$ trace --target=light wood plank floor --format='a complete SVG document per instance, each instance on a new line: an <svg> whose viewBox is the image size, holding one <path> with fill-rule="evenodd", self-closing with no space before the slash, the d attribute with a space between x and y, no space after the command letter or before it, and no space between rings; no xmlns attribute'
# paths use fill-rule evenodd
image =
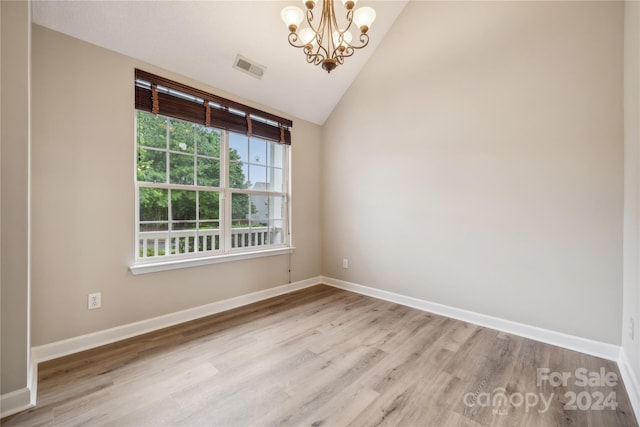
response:
<svg viewBox="0 0 640 427"><path fill-rule="evenodd" d="M391 303L325 286L318 286L39 365L38 403L34 409L4 420L5 426L315 426L637 426L616 365L612 362ZM580 367L593 377L609 373L618 376L614 386L580 385ZM545 380L538 385L537 368L547 368L552 380L565 371L571 375L564 386ZM575 403L576 410L564 408Z"/></svg>

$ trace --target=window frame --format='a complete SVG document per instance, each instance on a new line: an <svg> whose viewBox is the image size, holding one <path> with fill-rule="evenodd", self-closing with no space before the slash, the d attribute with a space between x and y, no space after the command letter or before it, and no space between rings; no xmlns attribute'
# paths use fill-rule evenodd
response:
<svg viewBox="0 0 640 427"><path fill-rule="evenodd" d="M146 110L146 108L138 108L138 98L134 112L135 132L133 148L134 154L134 164L133 173L135 193L135 219L134 262L129 268L133 274L140 274L254 258L292 253L296 249L292 246L291 213L291 162L290 127L286 127L288 140L284 139L283 129L287 124L277 123L280 127L280 141L251 133L251 121L260 120L273 123L271 114L266 120L256 114L255 108L245 112L249 131L245 134L234 129L224 128L213 125ZM194 184L172 184L169 173L163 183L138 181L137 171L138 165L138 111L161 116L171 120L179 120L199 127L213 129L220 133L220 179L218 187L197 185L198 170L194 167ZM204 192L217 192L219 196L219 211L218 226L219 248L215 250L215 237L212 239L214 251L198 251L200 223L199 212L194 221L197 225L194 240L194 251L168 255L140 256L140 250L146 250L147 246L141 246L140 213L140 188L166 188L168 200L167 237L164 244L172 247L171 228L172 221L171 202L171 190L182 190ZM261 140L268 144L282 144L282 191L258 190L247 188L233 188L229 182L230 156L230 132L247 137L247 145L251 146L251 137ZM282 198L282 219L272 220L268 214L266 228L274 221L282 221L282 243L236 246L232 243L233 231L232 198L234 194L245 194L255 196ZM163 148L153 148L166 154L167 174L170 170L171 143L167 134L167 145ZM196 146L194 146L194 165L199 157ZM196 212L198 212L199 195L196 199ZM237 115L236 103L231 107ZM270 167L267 163L266 168L267 174ZM249 216L249 230L252 223ZM249 158L248 164L252 163Z"/></svg>

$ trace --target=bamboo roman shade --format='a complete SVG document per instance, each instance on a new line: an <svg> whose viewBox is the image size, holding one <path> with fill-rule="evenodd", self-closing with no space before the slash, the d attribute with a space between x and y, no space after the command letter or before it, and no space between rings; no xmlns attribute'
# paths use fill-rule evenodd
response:
<svg viewBox="0 0 640 427"><path fill-rule="evenodd" d="M135 73L135 108L140 110L184 120L199 124L259 137L269 140L289 145L291 144L291 133L292 121L200 90L136 68Z"/></svg>

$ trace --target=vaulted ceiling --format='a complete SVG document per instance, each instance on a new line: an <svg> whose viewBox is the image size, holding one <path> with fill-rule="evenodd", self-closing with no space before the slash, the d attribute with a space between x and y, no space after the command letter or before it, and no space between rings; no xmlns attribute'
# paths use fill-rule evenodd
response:
<svg viewBox="0 0 640 427"><path fill-rule="evenodd" d="M280 17L280 10L287 5L302 5L300 1L66 1L34 0L32 4L32 19L34 23L69 35L88 42L144 61L283 112L322 125L406 5L407 0L389 1L362 0L358 5L373 6L377 13L377 17L369 32L371 39L369 47L358 51L330 74L318 67L307 63L301 50L291 47L287 40L288 31ZM257 79L232 67L238 53L266 67L263 79ZM343 10L341 2L337 0L336 9Z"/></svg>

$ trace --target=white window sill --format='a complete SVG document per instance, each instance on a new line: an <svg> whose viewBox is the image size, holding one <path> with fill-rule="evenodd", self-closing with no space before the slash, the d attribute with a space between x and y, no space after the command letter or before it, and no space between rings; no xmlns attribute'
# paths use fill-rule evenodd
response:
<svg viewBox="0 0 640 427"><path fill-rule="evenodd" d="M133 275L144 274L177 269L193 267L242 260L293 253L295 249L294 247L283 247L271 249L246 252L241 252L208 257L181 259L176 259L163 261L138 263L130 266L129 269Z"/></svg>

